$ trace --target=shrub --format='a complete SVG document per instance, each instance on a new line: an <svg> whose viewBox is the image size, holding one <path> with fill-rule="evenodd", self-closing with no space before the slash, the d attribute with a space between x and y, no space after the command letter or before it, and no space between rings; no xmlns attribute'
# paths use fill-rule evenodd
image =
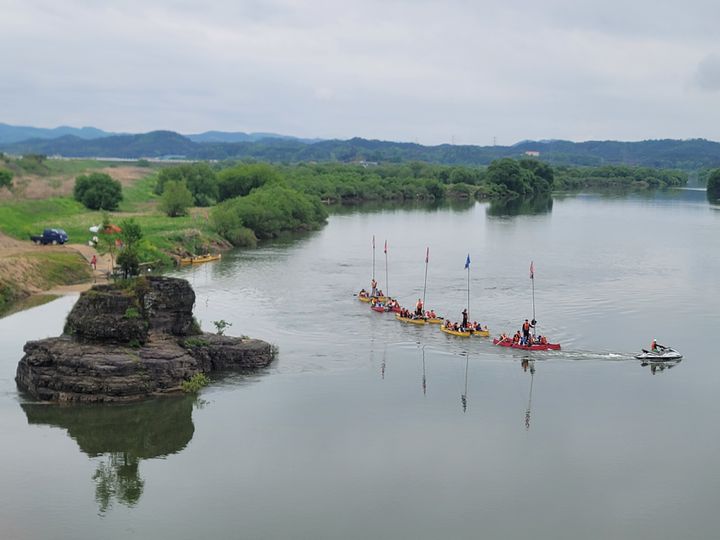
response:
<svg viewBox="0 0 720 540"><path fill-rule="evenodd" d="M176 217L186 215L187 209L193 205L193 198L192 194L188 189L184 182L170 181L165 183L161 201L160 208L170 217Z"/></svg>
<svg viewBox="0 0 720 540"><path fill-rule="evenodd" d="M217 331L217 335L224 335L224 333L225 329L233 325L230 323L224 320L220 320L218 321L212 321L215 326Z"/></svg>
<svg viewBox="0 0 720 540"><path fill-rule="evenodd" d="M0 169L0 188L5 187L11 188L12 186L13 173L11 171Z"/></svg>
<svg viewBox="0 0 720 540"><path fill-rule="evenodd" d="M187 393L196 393L200 391L203 387L207 386L210 382L209 378L203 373L197 373L190 379L182 382L181 385L182 390Z"/></svg>
<svg viewBox="0 0 720 540"><path fill-rule="evenodd" d="M170 182L184 182L187 188L192 195L193 201L189 206L193 204L197 206L212 206L218 200L218 182L215 173L207 163L195 163L169 167L161 170L158 176L155 192L159 195L164 193L166 184Z"/></svg>
<svg viewBox="0 0 720 540"><path fill-rule="evenodd" d="M248 195L252 190L263 186L270 183L276 183L280 181L280 175L271 165L259 163L261 164L243 164L221 171L218 176L218 188L219 200L222 201L235 197Z"/></svg>
<svg viewBox="0 0 720 540"><path fill-rule="evenodd" d="M119 181L115 180L107 174L98 172L87 175L82 175L76 178L74 189L74 198L88 208L95 210L116 210L123 198L122 191L122 187Z"/></svg>

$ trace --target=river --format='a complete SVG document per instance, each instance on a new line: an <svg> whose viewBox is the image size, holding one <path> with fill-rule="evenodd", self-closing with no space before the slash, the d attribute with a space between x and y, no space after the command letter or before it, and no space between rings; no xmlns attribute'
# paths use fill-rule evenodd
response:
<svg viewBox="0 0 720 540"><path fill-rule="evenodd" d="M720 530L720 479L715 461L720 453L720 372L714 339L720 324L720 210L708 204L703 191L686 189L627 195L580 194L509 208L474 203L427 207L355 209L334 213L322 231L226 255L220 262L177 271L197 290L196 315L208 332L219 319L233 323L227 333L263 338L279 346L279 359L263 373L217 377L198 397L184 396L121 406L51 406L34 403L18 394L13 378L25 341L59 334L75 298L67 297L0 320L0 536L4 539L234 538L367 539L502 538L506 539L711 538ZM402 325L390 315L374 313L352 296L371 279L373 234L376 238L376 274L382 288L409 306L422 295L426 248L430 247L426 305L457 320L467 300L466 256L470 256L470 317L488 325L493 333L516 331L533 312L529 263L534 260L537 330L562 344L562 351L526 354L494 347L488 339L447 337L435 326ZM685 353L680 363L652 366L632 358L654 338ZM387 238L389 269L386 283L383 247Z"/></svg>

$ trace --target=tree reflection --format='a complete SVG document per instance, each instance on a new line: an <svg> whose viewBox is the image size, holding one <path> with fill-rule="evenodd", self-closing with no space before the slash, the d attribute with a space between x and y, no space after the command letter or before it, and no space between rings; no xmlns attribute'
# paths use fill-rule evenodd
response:
<svg viewBox="0 0 720 540"><path fill-rule="evenodd" d="M540 194L533 197L526 198L522 197L509 198L491 201L487 211L488 216L502 217L509 216L546 214L552 212L553 200L551 194Z"/></svg>
<svg viewBox="0 0 720 540"><path fill-rule="evenodd" d="M76 441L82 452L92 458L101 458L92 477L95 484L95 495L100 513L104 514L112 507L114 501L129 507L135 506L142 496L145 484L140 474L140 464L143 459L152 459L178 453L186 447L193 435L192 410L197 398L192 396L164 398L129 404L110 404L97 405L75 404L68 406L29 403L21 405L30 424L43 424L65 429L70 437Z"/></svg>

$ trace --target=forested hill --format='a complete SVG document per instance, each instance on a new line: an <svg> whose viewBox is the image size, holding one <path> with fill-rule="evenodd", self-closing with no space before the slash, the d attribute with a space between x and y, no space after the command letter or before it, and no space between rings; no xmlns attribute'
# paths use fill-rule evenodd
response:
<svg viewBox="0 0 720 540"><path fill-rule="evenodd" d="M191 159L213 159L217 160L251 158L274 162L328 161L349 162L353 161L386 162L421 161L446 164L485 165L498 158L526 156L526 152L539 152L539 159L555 164L580 165L624 164L661 168L695 169L720 166L720 143L702 139L682 140L652 140L636 142L592 141L578 143L567 141L525 141L512 146L494 146L446 145L432 146L355 138L348 140L329 140L314 142L288 138L274 138L230 143L222 142L196 142L178 133L167 131L154 131L146 134L110 136L88 140L69 135L53 139L32 139L21 142L0 145L0 151L13 154L37 154L79 157L154 158L173 156Z"/></svg>

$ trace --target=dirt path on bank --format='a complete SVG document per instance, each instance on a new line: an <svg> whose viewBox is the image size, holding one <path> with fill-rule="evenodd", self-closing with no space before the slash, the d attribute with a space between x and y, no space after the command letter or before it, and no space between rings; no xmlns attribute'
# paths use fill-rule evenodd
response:
<svg viewBox="0 0 720 540"><path fill-rule="evenodd" d="M44 246L35 244L29 241L16 240L0 232L0 279L4 278L8 281L24 285L25 290L31 294L43 293L54 294L66 294L88 290L94 283L107 283L107 273L113 268L109 254L102 255L93 247L83 244L51 245ZM92 279L84 283L72 285L54 287L50 289L42 289L33 284L26 274L33 269L25 256L30 254L54 252L66 252L73 251L81 255L89 266L93 256L97 259L96 269L92 272Z"/></svg>

